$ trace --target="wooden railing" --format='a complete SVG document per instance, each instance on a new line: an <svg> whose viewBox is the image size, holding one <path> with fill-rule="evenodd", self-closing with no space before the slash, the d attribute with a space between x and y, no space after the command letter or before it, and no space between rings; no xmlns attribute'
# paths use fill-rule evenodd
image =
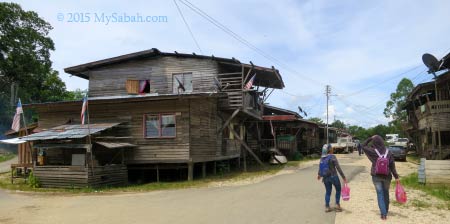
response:
<svg viewBox="0 0 450 224"><path fill-rule="evenodd" d="M445 100L447 101L434 101L426 103L428 104L432 114L437 113L450 113L450 100Z"/></svg>
<svg viewBox="0 0 450 224"><path fill-rule="evenodd" d="M450 113L450 100L446 100L444 101L430 101L423 105L418 107L415 112L416 117L420 120L422 118L427 116L431 114L448 113Z"/></svg>

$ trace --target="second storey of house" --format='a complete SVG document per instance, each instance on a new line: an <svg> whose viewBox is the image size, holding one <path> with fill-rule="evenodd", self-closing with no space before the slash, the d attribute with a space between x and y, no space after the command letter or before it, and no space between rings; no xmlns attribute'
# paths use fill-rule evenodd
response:
<svg viewBox="0 0 450 224"><path fill-rule="evenodd" d="M129 95L141 95L150 96L180 94L224 92L228 97L223 105L232 109L239 108L246 110L257 110L270 94L270 89L280 89L284 87L283 81L278 71L274 67L268 68L242 63L235 59L222 58L192 54L170 53L162 52L154 48L149 50L138 52L88 63L66 68L67 73L89 80L89 96L99 98L112 98L125 97Z"/></svg>

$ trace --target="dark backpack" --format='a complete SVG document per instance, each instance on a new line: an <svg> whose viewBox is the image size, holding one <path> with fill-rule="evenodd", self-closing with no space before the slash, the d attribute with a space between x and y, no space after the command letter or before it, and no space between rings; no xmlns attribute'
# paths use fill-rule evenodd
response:
<svg viewBox="0 0 450 224"><path fill-rule="evenodd" d="M330 163L331 156L327 155L326 157L322 157L320 161L319 168L319 176L324 177L326 177L331 176Z"/></svg>
<svg viewBox="0 0 450 224"><path fill-rule="evenodd" d="M375 174L380 175L389 175L389 158L387 157L388 153L388 152L387 148L386 151L384 155L381 155L376 148L375 150L378 156L378 158L375 165Z"/></svg>

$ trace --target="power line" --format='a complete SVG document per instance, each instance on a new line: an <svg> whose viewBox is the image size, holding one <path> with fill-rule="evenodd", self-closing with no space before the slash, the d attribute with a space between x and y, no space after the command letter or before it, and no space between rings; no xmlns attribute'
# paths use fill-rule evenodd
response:
<svg viewBox="0 0 450 224"><path fill-rule="evenodd" d="M179 13L183 20L185 25L189 32L192 38L200 52L203 54L203 52L193 33L184 16L181 10L176 1L177 0L175 0L173 1L176 6Z"/></svg>
<svg viewBox="0 0 450 224"><path fill-rule="evenodd" d="M396 77L391 77L375 84L371 85L367 87L361 88L361 89L349 94L344 95L343 97L348 97L353 96L366 91L369 89L376 87L386 82L399 78L403 75L407 73L415 70L420 67L422 66L420 65L418 65L404 72L400 73L401 74L394 76Z"/></svg>
<svg viewBox="0 0 450 224"><path fill-rule="evenodd" d="M240 36L234 32L229 28L218 21L196 6L192 3L187 0L178 0L183 4L202 17L224 32L226 33L238 41L254 51L273 63L277 64L287 70L309 81L320 85L324 85L324 84L307 76L302 74L288 65L267 53L254 45L244 38ZM294 78L298 79L298 77L294 75Z"/></svg>

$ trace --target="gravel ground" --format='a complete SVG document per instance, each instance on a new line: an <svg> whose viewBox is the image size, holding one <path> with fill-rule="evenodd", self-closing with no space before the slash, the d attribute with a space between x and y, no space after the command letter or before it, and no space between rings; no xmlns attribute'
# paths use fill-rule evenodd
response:
<svg viewBox="0 0 450 224"><path fill-rule="evenodd" d="M354 224L359 223L363 224L370 223L394 223L398 224L415 223L431 223L435 224L444 223L449 223L450 217L450 210L438 208L445 203L441 200L427 195L420 191L406 188L408 198L408 202L403 205L395 203L395 188L391 186L390 193L390 210L387 221L381 220L377 203L376 194L370 175L370 162L366 157L365 159L351 162L350 165L358 165L365 166L365 170L354 178L349 184L351 191L351 197L350 201L341 203L344 209L343 213L337 213L336 218L336 224L346 224L350 223ZM408 162L396 162L397 170L400 176L405 176L417 171L418 165ZM339 158L346 155L338 155Z"/></svg>

